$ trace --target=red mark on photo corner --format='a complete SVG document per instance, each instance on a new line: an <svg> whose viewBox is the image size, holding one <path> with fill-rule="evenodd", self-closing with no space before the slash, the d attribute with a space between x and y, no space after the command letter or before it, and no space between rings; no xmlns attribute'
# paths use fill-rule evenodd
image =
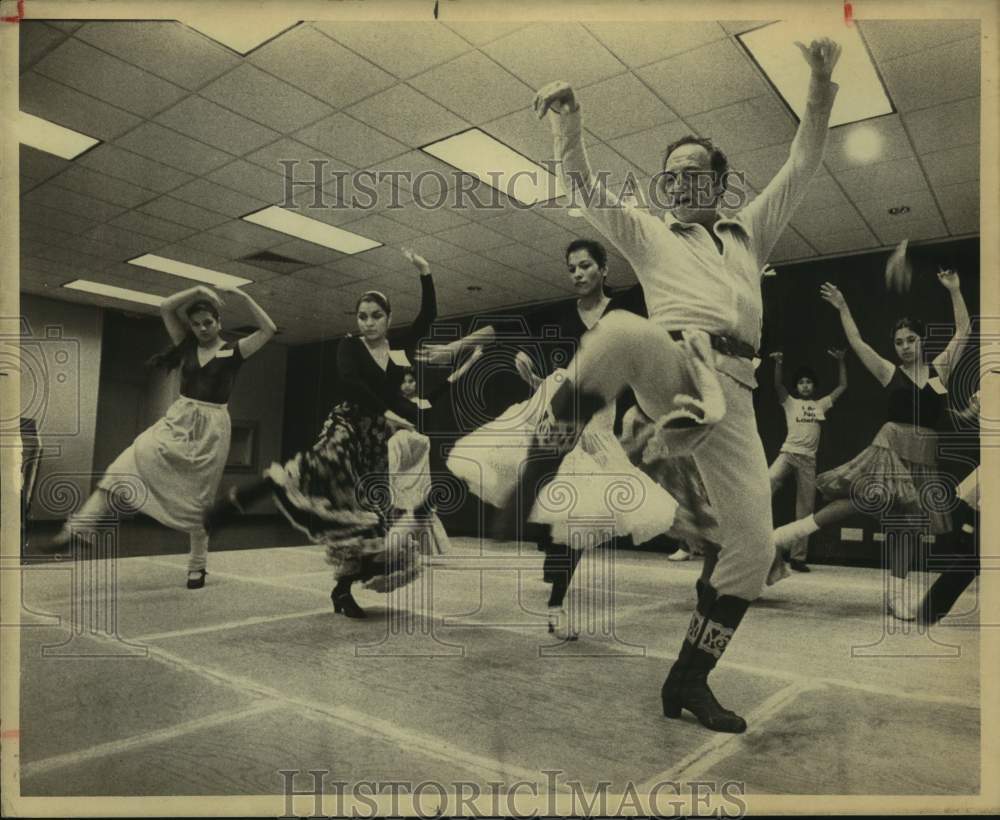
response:
<svg viewBox="0 0 1000 820"><path fill-rule="evenodd" d="M11 729L0 732L0 739L19 739L21 735L20 729Z"/></svg>
<svg viewBox="0 0 1000 820"><path fill-rule="evenodd" d="M853 7L851 3L845 1L844 6L844 20L846 25L851 26L853 23Z"/></svg>
<svg viewBox="0 0 1000 820"><path fill-rule="evenodd" d="M17 0L16 6L17 12L16 16L6 16L0 17L0 22L11 23L19 23L24 17L24 0Z"/></svg>

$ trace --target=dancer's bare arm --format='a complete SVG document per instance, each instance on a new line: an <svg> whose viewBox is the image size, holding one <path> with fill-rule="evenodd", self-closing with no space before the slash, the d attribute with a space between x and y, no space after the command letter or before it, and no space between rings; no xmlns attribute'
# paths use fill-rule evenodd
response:
<svg viewBox="0 0 1000 820"><path fill-rule="evenodd" d="M823 299L832 305L838 310L843 328L848 341L852 349L864 365L879 382L883 386L887 385L893 375L895 368L892 363L878 355L863 339L843 295L837 287L828 282L821 285L820 294Z"/></svg>
<svg viewBox="0 0 1000 820"><path fill-rule="evenodd" d="M944 351L933 360L933 364L943 384L947 385L953 368L961 356L968 339L971 328L971 320L960 287L960 282L958 273L952 270L940 270L937 275L940 282L949 292L953 307L956 331Z"/></svg>

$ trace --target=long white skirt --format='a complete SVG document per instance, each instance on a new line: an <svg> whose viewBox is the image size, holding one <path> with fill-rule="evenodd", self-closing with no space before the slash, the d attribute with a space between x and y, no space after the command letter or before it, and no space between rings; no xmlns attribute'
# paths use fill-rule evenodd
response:
<svg viewBox="0 0 1000 820"><path fill-rule="evenodd" d="M670 529L677 506L673 498L648 476L632 464L613 432L614 408L610 405L596 415L585 428L576 446L564 459L555 478L541 491L528 521L551 526L553 541L581 549L595 542L586 535L595 528L605 531L613 526L615 536L631 534L635 543L641 543ZM446 466L457 476L465 481L473 493L491 505L501 508L512 502L519 468L525 461L536 429L559 383L565 376L564 371L557 371L548 377L527 401L513 405L497 418L459 440L450 453Z"/></svg>
<svg viewBox="0 0 1000 820"><path fill-rule="evenodd" d="M183 531L201 530L204 513L214 501L230 450L231 422L226 406L195 400L182 396L172 403L163 417L137 437L134 441L108 468L98 486L109 492L110 504L124 512L141 512L172 528Z"/></svg>

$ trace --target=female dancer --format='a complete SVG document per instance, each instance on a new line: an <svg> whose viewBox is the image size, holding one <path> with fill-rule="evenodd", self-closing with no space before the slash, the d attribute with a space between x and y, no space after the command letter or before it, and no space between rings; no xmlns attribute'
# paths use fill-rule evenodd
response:
<svg viewBox="0 0 1000 820"><path fill-rule="evenodd" d="M678 504L655 481L632 465L613 432L614 400L630 387L656 417L642 443L650 461L671 450L680 453L698 444L725 411L721 390L711 362L708 339L696 333L678 342L644 319L622 310L609 310L606 302L603 315L581 336L580 349L569 365L540 381L524 357L520 357L521 374L538 387L529 399L513 406L495 419L457 442L448 460L449 470L467 482L475 493L499 510L504 521L517 527L527 520L551 526L553 543L575 547L566 557L577 558L573 525L589 518L613 518L616 534L631 534L640 543L670 528ZM574 636L560 607L572 573L564 566L553 568L553 591L550 600L550 630L570 639ZM494 340L493 327L486 327L450 344L425 346L417 355L423 361L447 362L465 347ZM608 509L614 485L627 485L639 503L627 508ZM570 256L604 278L590 250L572 245ZM570 510L556 498L568 486L575 501ZM554 477L559 489L547 496L540 493ZM502 537L521 534L507 530ZM554 579L561 574L566 584Z"/></svg>
<svg viewBox="0 0 1000 820"><path fill-rule="evenodd" d="M934 509L923 511L919 502L923 489L937 480L935 429L946 411L948 382L951 370L961 355L970 330L970 321L956 272L949 270L938 272L938 279L949 292L953 307L956 330L945 349L928 365L924 360L922 345L925 327L919 321L905 317L897 321L893 329L893 346L901 364L895 365L878 355L862 338L841 291L829 282L821 286L821 297L837 309L850 346L868 370L888 392L888 418L869 447L849 462L817 476L817 487L826 498L836 499L815 514L778 528L773 536L778 549L856 512L851 495L890 492L896 509L909 514L927 516L932 534L947 533L951 528L948 514ZM907 608L906 581L913 550L908 543L899 545L890 556L890 572L897 581L889 593L888 612L901 620L913 620Z"/></svg>
<svg viewBox="0 0 1000 820"><path fill-rule="evenodd" d="M242 363L271 339L278 328L249 294L234 288L218 288L247 304L259 330L235 343L225 342L220 335L220 297L202 285L170 296L161 303L160 313L174 346L151 359L151 364L172 370L180 367L180 396L170 407L165 416L144 432L112 463L83 508L68 521L54 541L52 546L65 546L77 521L105 516L111 511L108 494L130 477L137 477L142 484L132 496L141 500L135 511L148 515L169 527L190 533L187 588L199 589L205 585L208 537L201 520L216 494L230 449L231 422L226 406Z"/></svg>
<svg viewBox="0 0 1000 820"><path fill-rule="evenodd" d="M335 611L355 619L367 617L350 592L356 580L385 592L411 580L419 571L415 556L405 550L386 550L384 532L393 508L389 480L389 438L398 430L416 428L420 409L401 394L400 387L414 349L436 318L436 296L428 262L418 255L403 251L420 273L422 299L419 314L407 331L389 337L392 315L389 299L379 291L365 291L356 303L357 335L347 335L337 347L337 369L344 399L333 408L313 448L299 453L284 464L272 464L259 485L235 490L209 513L205 526L218 528L256 499L272 494L278 506L292 524L326 547L326 561L338 568L331 596ZM414 468L412 464L393 465L404 473ZM406 456L410 449L402 448L399 455Z"/></svg>

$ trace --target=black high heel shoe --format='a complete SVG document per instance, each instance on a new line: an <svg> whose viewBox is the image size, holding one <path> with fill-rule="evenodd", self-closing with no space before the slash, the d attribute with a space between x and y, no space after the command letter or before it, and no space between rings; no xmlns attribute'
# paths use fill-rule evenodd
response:
<svg viewBox="0 0 1000 820"><path fill-rule="evenodd" d="M331 600L333 604L335 613L342 614L350 618L362 619L367 618L367 614L357 603L349 590L345 592L338 592L334 589L331 593Z"/></svg>
<svg viewBox="0 0 1000 820"><path fill-rule="evenodd" d="M187 583L187 589L199 589L205 587L205 579L207 574L206 570L202 569L197 571L197 577L192 577L193 573L189 572Z"/></svg>

